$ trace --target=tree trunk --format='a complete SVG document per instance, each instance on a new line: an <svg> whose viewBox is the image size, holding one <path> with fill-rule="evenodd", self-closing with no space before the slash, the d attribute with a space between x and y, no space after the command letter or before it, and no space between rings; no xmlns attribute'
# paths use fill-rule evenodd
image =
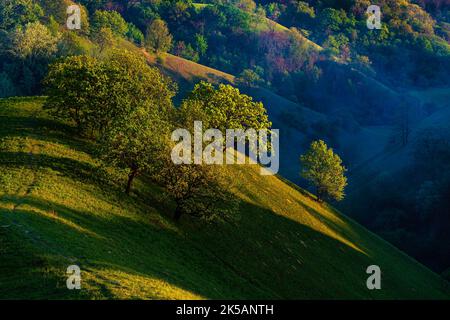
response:
<svg viewBox="0 0 450 320"><path fill-rule="evenodd" d="M137 174L137 169L136 171L135 169L131 171L128 177L128 181L126 189L126 194L129 195L131 191L133 181Z"/></svg>
<svg viewBox="0 0 450 320"><path fill-rule="evenodd" d="M182 211L178 205L175 210L174 216L174 220L177 221L179 221L182 215Z"/></svg>
<svg viewBox="0 0 450 320"><path fill-rule="evenodd" d="M324 193L322 189L321 188L317 188L317 199L319 203L322 203L323 201Z"/></svg>

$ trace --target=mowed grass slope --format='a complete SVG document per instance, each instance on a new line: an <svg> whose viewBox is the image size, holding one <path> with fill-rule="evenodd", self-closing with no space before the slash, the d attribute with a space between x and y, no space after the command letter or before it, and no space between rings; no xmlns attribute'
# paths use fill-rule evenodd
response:
<svg viewBox="0 0 450 320"><path fill-rule="evenodd" d="M232 178L240 182L234 191L241 200L239 219L231 224L204 225L186 218L175 224L171 218L172 208L159 200L160 189L140 180L132 196L126 196L122 191L122 185L110 178L118 172L104 167L93 157L95 146L90 142L78 139L70 127L52 120L41 109L44 98L0 99L0 298L99 299L116 299L129 298L156 299L333 298L369 299L374 298L429 298L448 299L450 295L448 283L441 278L325 204L318 204L305 192L276 177L261 176L257 166L238 166L232 169ZM371 291L366 288L366 268L374 263L382 268L382 290ZM66 288L66 268L74 263L82 268L82 289L71 291Z"/></svg>

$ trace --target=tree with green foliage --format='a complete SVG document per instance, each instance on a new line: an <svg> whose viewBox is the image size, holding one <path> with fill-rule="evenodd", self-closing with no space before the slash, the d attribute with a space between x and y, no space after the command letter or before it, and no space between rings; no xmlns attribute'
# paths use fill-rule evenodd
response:
<svg viewBox="0 0 450 320"><path fill-rule="evenodd" d="M236 83L245 87L256 87L260 84L264 82L263 81L259 74L254 71L250 69L244 69L243 71L236 80Z"/></svg>
<svg viewBox="0 0 450 320"><path fill-rule="evenodd" d="M162 118L169 118L173 113L172 98L175 94L176 86L171 80L161 74L158 69L149 67L143 57L134 53L124 50L113 50L102 60L86 56L69 57L50 66L50 70L45 81L48 98L44 108L49 109L54 116L74 122L81 132L103 133L115 118L120 118L139 108L156 109Z"/></svg>
<svg viewBox="0 0 450 320"><path fill-rule="evenodd" d="M267 111L262 103L253 101L252 97L241 93L238 89L230 85L220 84L216 89L212 84L202 81L196 85L187 100L193 100L198 102L202 105L206 119L197 119L206 121L211 128L216 128L224 132L228 129L247 129L251 128L256 130L261 129L269 129L272 125L268 118Z"/></svg>
<svg viewBox="0 0 450 320"><path fill-rule="evenodd" d="M39 5L32 0L2 0L0 3L0 29L9 30L16 28L18 26L22 26L29 23L37 22L43 14L43 10Z"/></svg>
<svg viewBox="0 0 450 320"><path fill-rule="evenodd" d="M146 33L146 37L145 42L146 48L154 52L158 53L162 52L164 53L170 50L172 46L172 36L170 33L166 23L161 19L155 19L148 27Z"/></svg>
<svg viewBox="0 0 450 320"><path fill-rule="evenodd" d="M230 188L232 182L225 166L217 166L202 164L185 164L175 165L168 156L166 161L159 171L155 178L164 188L166 196L173 200L175 204L174 220L178 220L184 215L189 215L203 220L209 222L217 220L230 220L236 212L238 207L238 201L235 195L231 193Z"/></svg>
<svg viewBox="0 0 450 320"><path fill-rule="evenodd" d="M206 39L203 35L199 34L196 34L195 37L195 43L196 49L200 56L204 56L206 53L208 46L208 44Z"/></svg>
<svg viewBox="0 0 450 320"><path fill-rule="evenodd" d="M333 8L326 8L320 12L319 17L319 23L317 27L318 30L321 30L325 37L335 32L341 32L348 20L347 13L343 10L337 10Z"/></svg>
<svg viewBox="0 0 450 320"><path fill-rule="evenodd" d="M32 22L34 23L29 23L23 28L17 28L13 35L14 54L22 59L28 59L32 61L39 59L47 59L54 55L57 51L57 44L59 39L53 35L47 27L39 22Z"/></svg>
<svg viewBox="0 0 450 320"><path fill-rule="evenodd" d="M319 201L321 201L325 198L330 197L338 201L342 200L344 197L344 189L347 184L347 179L344 174L346 170L342 163L342 161L338 155L334 153L332 149L327 146L324 141L320 140L316 141L313 141L308 151L300 157L300 159L302 166L301 176L310 182L316 188Z"/></svg>
<svg viewBox="0 0 450 320"><path fill-rule="evenodd" d="M211 165L204 163L199 164L187 163L178 164L173 162L172 155L174 151L174 142L170 141L165 152L161 152L156 161L158 168L152 178L165 189L164 195L175 203L174 219L178 220L184 215L188 215L209 222L220 220L232 220L238 208L239 201L231 190L235 185L235 181L231 181L229 172L227 166L215 165ZM205 119L201 101L195 100L185 100L182 105L177 111L177 116L173 122L176 123L176 127L185 128L190 132L194 132L194 122L200 119ZM191 154L195 153L192 145Z"/></svg>
<svg viewBox="0 0 450 320"><path fill-rule="evenodd" d="M128 30L126 34L127 38L132 41L139 46L143 45L145 40L144 36L140 29L137 28L134 24L130 23L128 23Z"/></svg>
<svg viewBox="0 0 450 320"><path fill-rule="evenodd" d="M113 112L127 113L140 107L157 110L161 119L170 120L174 117L173 99L177 90L177 84L173 82L170 78L164 75L155 67L150 67L143 56L126 50L114 49L105 59L105 63L115 69L120 71L112 73L111 82L110 97L115 96L118 102L117 108Z"/></svg>
<svg viewBox="0 0 450 320"><path fill-rule="evenodd" d="M346 36L341 33L340 33L335 36L333 35L328 36L328 37L323 44L323 47L327 49L330 55L341 56L341 58L345 58L345 51L348 50L349 40Z"/></svg>
<svg viewBox="0 0 450 320"><path fill-rule="evenodd" d="M94 41L97 43L98 47L100 53L104 53L105 49L112 48L116 42L116 40L114 34L111 29L106 27L102 27L93 37Z"/></svg>
<svg viewBox="0 0 450 320"><path fill-rule="evenodd" d="M99 32L103 28L109 28L115 35L119 36L124 37L128 31L128 24L119 13L115 11L111 11L97 10L94 14L92 20L91 27L91 31L92 29L94 35Z"/></svg>
<svg viewBox="0 0 450 320"><path fill-rule="evenodd" d="M1 62L5 61L2 67L9 65L6 69L18 90L17 94L30 95L41 94L41 81L47 72L49 64L56 58L56 54L58 49L57 44L59 40L59 35L54 36L46 26L37 21L36 22L28 23L24 26L19 26L7 36L8 40L0 46L0 52L4 50L5 55L0 58Z"/></svg>
<svg viewBox="0 0 450 320"><path fill-rule="evenodd" d="M111 87L109 80L104 69L104 65L94 58L87 56L75 56L69 57L50 65L48 74L44 82L48 98L43 108L50 110L53 116L59 119L75 123L79 131L82 132L89 129L91 124L95 122L95 110L101 110L111 102L109 98L109 91Z"/></svg>
<svg viewBox="0 0 450 320"><path fill-rule="evenodd" d="M297 19L301 19L305 20L308 19L312 19L316 16L314 7L311 7L309 3L304 1L297 1L299 2L294 2L294 4L296 11Z"/></svg>
<svg viewBox="0 0 450 320"><path fill-rule="evenodd" d="M209 222L220 220L231 220L236 212L239 203L236 197L230 190L236 185L230 178L229 167L220 165L211 165L204 163L199 164L187 163L178 164L173 162L172 155L174 151L174 142L171 140L167 147L166 151L160 153L156 161L158 168L152 176L155 181L164 188L164 196L175 203L174 219L178 220L184 215L188 215ZM190 101L191 108L184 108L178 109L178 116L176 120L177 127L185 128L193 133L194 125L194 121L198 120L202 113L201 106L197 101ZM195 153L192 145L191 154Z"/></svg>
<svg viewBox="0 0 450 320"><path fill-rule="evenodd" d="M128 176L127 185L125 191L128 195L131 191L133 182L136 177L142 173L153 174L157 169L156 160L162 152L165 152L167 143L170 136L170 123L162 119L156 110L143 107L133 110L131 113L122 115L114 119L112 123L100 138L99 143L99 154L102 159L109 164L114 165L125 170Z"/></svg>

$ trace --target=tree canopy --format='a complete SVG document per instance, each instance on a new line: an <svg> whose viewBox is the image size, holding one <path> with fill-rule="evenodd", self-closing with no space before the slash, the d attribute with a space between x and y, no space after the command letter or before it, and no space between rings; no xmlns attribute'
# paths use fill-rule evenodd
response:
<svg viewBox="0 0 450 320"><path fill-rule="evenodd" d="M0 29L6 29L4 30L14 29L15 27L38 21L39 19L44 13L41 7L35 1L31 0L2 0L0 3Z"/></svg>
<svg viewBox="0 0 450 320"><path fill-rule="evenodd" d="M326 197L331 197L338 201L344 199L344 189L347 184L347 179L344 174L346 170L342 163L342 161L338 155L334 153L332 149L327 146L324 141L319 140L312 142L308 151L300 157L300 159L302 166L301 176L310 182L314 186L316 187L318 200L322 200Z"/></svg>
<svg viewBox="0 0 450 320"><path fill-rule="evenodd" d="M113 119L121 117L139 108L144 108L148 110L157 110L161 117L166 119L172 116L173 112L172 98L175 93L176 88L175 84L156 69L148 66L142 57L128 51L118 50L113 50L102 60L87 56L80 56L70 57L52 64L48 75L45 80L48 97L45 107L50 110L56 116L74 122L81 131L96 131L100 133L104 131Z"/></svg>
<svg viewBox="0 0 450 320"><path fill-rule="evenodd" d="M115 34L119 36L124 36L128 31L128 24L118 12L114 11L109 11L97 10L94 14L92 21L91 28L93 33L97 33L103 28L108 28Z"/></svg>
<svg viewBox="0 0 450 320"><path fill-rule="evenodd" d="M203 112L203 119L196 119L205 121L211 128L215 128L224 132L228 129L247 129L251 128L256 130L261 129L268 129L272 125L268 118L267 111L262 103L254 101L250 96L240 93L239 89L229 85L220 84L217 88L210 83L202 81L195 86L187 101L195 101L202 106ZM183 106L187 108L196 104L187 103Z"/></svg>
<svg viewBox="0 0 450 320"><path fill-rule="evenodd" d="M145 43L147 48L157 53L166 52L170 50L172 46L172 36L170 33L166 23L160 19L155 19L148 27L146 32L146 36Z"/></svg>
<svg viewBox="0 0 450 320"><path fill-rule="evenodd" d="M128 176L127 186L125 190L128 195L130 193L134 179L140 174L144 172L150 174L154 174L159 167L157 159L167 150L168 141L171 127L170 122L163 120L155 110L149 110L145 108L138 108L129 113L113 119L112 124L104 133L99 140L99 155L106 163L114 165L125 170Z"/></svg>

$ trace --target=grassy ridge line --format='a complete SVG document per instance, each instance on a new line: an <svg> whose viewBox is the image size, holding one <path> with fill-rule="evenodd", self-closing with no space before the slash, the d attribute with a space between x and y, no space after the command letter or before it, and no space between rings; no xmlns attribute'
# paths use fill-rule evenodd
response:
<svg viewBox="0 0 450 320"><path fill-rule="evenodd" d="M231 178L241 182L234 192L242 199L240 217L234 224L222 224L206 227L187 219L176 225L171 220L171 207L159 201L159 188L138 180L136 193L129 198L122 193L122 181L107 179L97 160L91 156L91 142L73 138L70 127L49 119L40 109L43 99L24 98L0 100L0 235L2 258L0 262L0 298L56 298L73 299L142 298L146 299L305 298L363 299L430 298L448 299L450 295L446 282L430 271L344 216L327 206L318 204L311 198L276 177L261 177L257 166L236 166L231 173ZM78 264L82 268L83 286L80 292L68 291L65 286L67 264ZM367 291L365 268L372 264L379 264L383 271L383 290ZM29 154L32 145L39 145L39 153ZM22 188L35 185L27 194L21 194ZM109 168L109 175L118 173Z"/></svg>
<svg viewBox="0 0 450 320"><path fill-rule="evenodd" d="M142 52L149 63L163 68L167 73L175 79L178 80L182 79L191 82L202 80L206 80L215 83L219 82L234 83L235 79L233 75L206 66L168 53L164 53L158 57L154 54L148 52L142 49Z"/></svg>
<svg viewBox="0 0 450 320"><path fill-rule="evenodd" d="M150 65L158 67L164 73L168 75L181 84L181 91L185 91L191 89L196 82L203 80L215 83L227 83L235 85L236 76L224 72L168 53L158 56L145 50L140 50ZM279 95L268 89L261 87L249 89L248 93L258 101L263 101L267 108L271 116L279 114L283 110L292 109L297 109L302 110L307 118L311 120L323 119L325 115L291 101Z"/></svg>

